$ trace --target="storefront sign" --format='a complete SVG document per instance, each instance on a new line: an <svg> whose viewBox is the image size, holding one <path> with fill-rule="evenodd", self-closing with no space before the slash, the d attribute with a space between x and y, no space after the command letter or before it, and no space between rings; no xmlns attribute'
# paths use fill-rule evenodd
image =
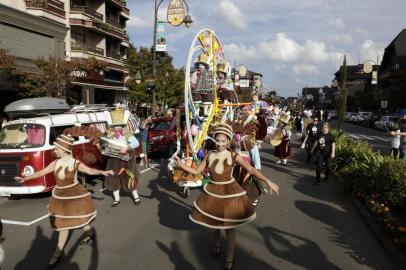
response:
<svg viewBox="0 0 406 270"><path fill-rule="evenodd" d="M173 26L178 26L182 24L185 16L185 8L182 0L171 0L168 6L167 13L167 18L169 23Z"/></svg>
<svg viewBox="0 0 406 270"><path fill-rule="evenodd" d="M166 51L166 44L164 24L161 22L157 22L157 27L156 44L156 51L161 52Z"/></svg>
<svg viewBox="0 0 406 270"><path fill-rule="evenodd" d="M372 77L371 84L375 85L376 83L377 85L378 80L378 76L377 71L373 71L372 73Z"/></svg>
<svg viewBox="0 0 406 270"><path fill-rule="evenodd" d="M86 77L87 77L87 72L85 71L76 70L72 72L71 75L72 76L77 78Z"/></svg>

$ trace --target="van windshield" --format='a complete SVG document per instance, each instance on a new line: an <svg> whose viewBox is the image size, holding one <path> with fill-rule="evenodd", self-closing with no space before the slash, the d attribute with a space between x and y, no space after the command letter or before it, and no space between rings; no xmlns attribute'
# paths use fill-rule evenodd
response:
<svg viewBox="0 0 406 270"><path fill-rule="evenodd" d="M44 125L23 123L21 124L14 124L8 125L3 128L0 133L0 149L14 149L33 148L43 146L45 142L45 136L46 134Z"/></svg>

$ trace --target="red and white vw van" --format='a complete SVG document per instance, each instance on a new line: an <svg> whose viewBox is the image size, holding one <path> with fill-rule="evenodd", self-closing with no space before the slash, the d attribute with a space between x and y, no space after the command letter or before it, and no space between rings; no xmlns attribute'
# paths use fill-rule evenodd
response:
<svg viewBox="0 0 406 270"><path fill-rule="evenodd" d="M21 184L14 180L14 176L25 175L29 175L45 167L56 158L53 152L54 148L53 143L57 136L64 132L65 129L75 127L80 134L83 135L92 128L96 128L103 133L111 119L107 108L104 110L100 108L94 109L83 108L83 110L67 111L63 113L51 114L28 118L22 118L3 123L0 133L0 196L10 196L16 194L31 194L45 192L52 190L55 185L55 179L52 173L40 178L34 179ZM76 136L73 149L73 156L81 160L91 167L104 168L104 158L95 146L85 136ZM52 111L52 104L48 103L48 109L42 108L42 111ZM23 108L21 111L22 115L28 111ZM14 115L18 115L18 110L13 110ZM28 104L32 100L37 99L27 99ZM4 112L7 112L7 106Z"/></svg>

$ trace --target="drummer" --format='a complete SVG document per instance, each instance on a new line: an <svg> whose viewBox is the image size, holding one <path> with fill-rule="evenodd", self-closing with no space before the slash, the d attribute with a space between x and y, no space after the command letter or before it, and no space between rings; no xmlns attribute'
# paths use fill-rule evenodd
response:
<svg viewBox="0 0 406 270"><path fill-rule="evenodd" d="M290 142L291 132L289 124L290 116L289 112L281 112L281 113L278 124L277 131L275 131L282 135L282 140L280 144L276 146L275 147L275 154L279 159L276 163L276 164L280 164L287 165L287 160L291 155L291 149Z"/></svg>

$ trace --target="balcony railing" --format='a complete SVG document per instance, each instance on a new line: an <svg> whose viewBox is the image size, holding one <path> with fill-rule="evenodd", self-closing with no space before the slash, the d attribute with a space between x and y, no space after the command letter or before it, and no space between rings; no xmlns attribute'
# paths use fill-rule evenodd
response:
<svg viewBox="0 0 406 270"><path fill-rule="evenodd" d="M71 50L74 51L90 52L101 56L104 56L104 50L100 48L95 47L87 45L88 44L72 44L71 46Z"/></svg>
<svg viewBox="0 0 406 270"><path fill-rule="evenodd" d="M126 6L126 1L122 0L110 0L110 1L118 6L120 6L125 13L129 14L130 11L129 10Z"/></svg>
<svg viewBox="0 0 406 270"><path fill-rule="evenodd" d="M93 26L99 29L104 31L115 35L119 35L123 37L123 39L126 35L126 31L123 29L112 25L99 20L93 20L92 23Z"/></svg>
<svg viewBox="0 0 406 270"><path fill-rule="evenodd" d="M64 3L57 0L26 0L26 7L29 9L42 9L59 16L64 17L65 17Z"/></svg>
<svg viewBox="0 0 406 270"><path fill-rule="evenodd" d="M123 28L121 25L117 20L118 19L116 19L112 17L107 17L106 22L114 26L119 28Z"/></svg>
<svg viewBox="0 0 406 270"><path fill-rule="evenodd" d="M124 61L123 56L125 55L115 52L117 51L107 51L106 54L107 57L113 58L117 60Z"/></svg>
<svg viewBox="0 0 406 270"><path fill-rule="evenodd" d="M71 9L71 11L77 12L81 12L91 16L102 21L103 19L103 15L97 12L86 6L72 6Z"/></svg>

